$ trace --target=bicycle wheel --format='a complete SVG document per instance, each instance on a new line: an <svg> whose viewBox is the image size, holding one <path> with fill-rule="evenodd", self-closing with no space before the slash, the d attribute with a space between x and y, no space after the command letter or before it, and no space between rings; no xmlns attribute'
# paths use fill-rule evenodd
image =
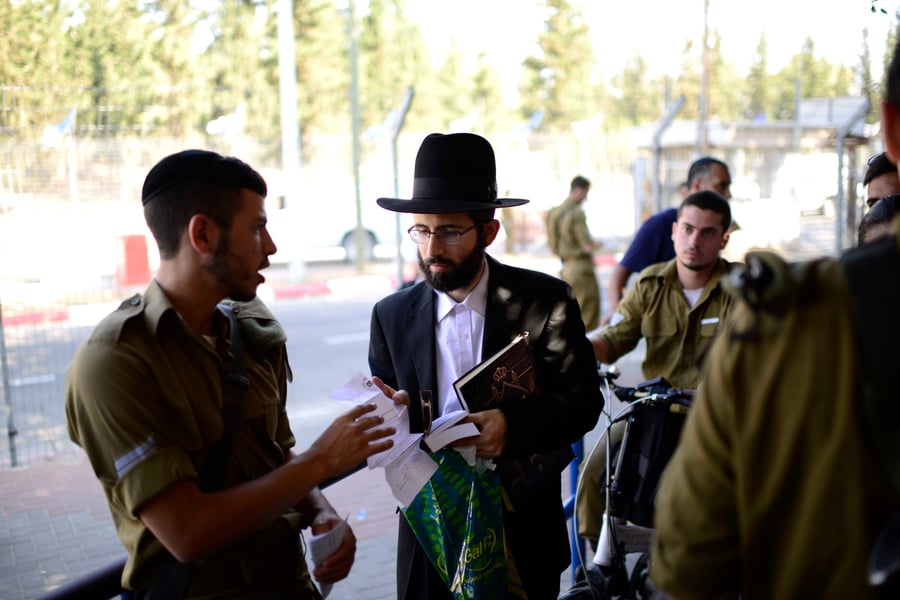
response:
<svg viewBox="0 0 900 600"><path fill-rule="evenodd" d="M637 600L651 600L654 596L657 590L655 585L649 577L649 554L645 552L640 554L636 561L630 577L630 585L633 597Z"/></svg>

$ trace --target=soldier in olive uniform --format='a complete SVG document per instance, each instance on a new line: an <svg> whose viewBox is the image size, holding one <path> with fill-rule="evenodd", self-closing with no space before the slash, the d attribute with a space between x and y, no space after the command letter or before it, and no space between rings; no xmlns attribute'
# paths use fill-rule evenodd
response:
<svg viewBox="0 0 900 600"><path fill-rule="evenodd" d="M651 577L661 589L677 598L739 597L749 600L779 598L897 598L899 590L873 586L888 574L871 568L882 563L877 540L891 514L900 510L900 439L896 384L896 349L900 331L900 220L894 220L890 236L846 253L840 262L830 259L790 265L773 255L747 255L748 275L737 279L742 300L712 350L716 359L708 363L708 372L685 423L679 445L659 486L656 517L657 537L651 553ZM887 100L881 106L882 129L888 154L895 165L900 157L900 45L887 72ZM897 548L896 532L888 547Z"/></svg>
<svg viewBox="0 0 900 600"><path fill-rule="evenodd" d="M590 189L590 181L581 176L576 176L571 182L569 195L562 204L552 209L548 224L548 239L553 250L560 258L562 263L561 278L570 284L580 307L586 331L598 327L600 307L599 287L594 264L594 252L598 245L593 239L587 225L583 204L586 200Z"/></svg>
<svg viewBox="0 0 900 600"><path fill-rule="evenodd" d="M700 191L689 195L679 207L677 220L671 228L677 258L645 268L620 304L606 329L589 332L597 360L604 363L614 362L634 348L642 337L646 338L647 348L642 368L645 379L662 376L675 388L697 388L701 378L701 361L707 352L718 329L724 323L735 298L723 289L722 282L731 265L718 255L727 243L731 217L728 201L716 192ZM606 501L600 483L605 477L606 451L602 439L583 466L576 501L579 534L594 543L599 535ZM621 440L623 423L611 428L610 446L615 449Z"/></svg>
<svg viewBox="0 0 900 600"><path fill-rule="evenodd" d="M77 351L67 376L66 409L70 438L84 448L107 497L119 537L129 553L121 584L139 598L147 594L242 598L319 598L306 569L298 532L309 525L315 534L331 530L342 521L316 487L320 482L343 473L391 444L380 418L368 414L375 405L358 406L336 420L306 451L292 455L294 441L285 409L288 370L283 329L255 296L269 257L277 250L266 228L265 181L245 163L207 151L189 150L163 158L146 176L142 197L146 221L158 244L161 260L158 272L146 291L123 303L119 309L104 319ZM234 361L229 320L216 306L226 298L232 298L242 340L243 367L250 385L240 397L243 405L229 459L221 462L225 472L209 490L203 469L225 429L223 411L226 384L223 375ZM355 537L348 527L339 549L312 573L320 582L334 582L347 576L355 555ZM179 564L192 564L185 591L160 591L173 572L187 573Z"/></svg>

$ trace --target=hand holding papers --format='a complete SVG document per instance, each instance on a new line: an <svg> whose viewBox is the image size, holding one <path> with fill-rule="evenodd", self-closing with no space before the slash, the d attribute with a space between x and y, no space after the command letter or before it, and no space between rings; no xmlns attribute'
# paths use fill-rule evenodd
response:
<svg viewBox="0 0 900 600"><path fill-rule="evenodd" d="M384 467L386 478L396 499L405 507L411 502L437 469L437 465L420 446L421 440L433 451L459 439L478 435L478 430L473 423L458 423L468 414L463 411L453 412L434 420L427 436L420 433L409 433L409 417L407 407L396 403L382 393L370 379L358 373L342 387L332 392L331 399L355 404L370 402L376 405L374 413L384 418L384 425L393 427L396 432L391 438L395 444L389 449L368 458L368 468Z"/></svg>
<svg viewBox="0 0 900 600"><path fill-rule="evenodd" d="M347 525L346 518L337 525L337 526L325 533L312 536L309 540L310 559L315 566L319 565L339 548L343 540ZM333 584L320 582L319 585L321 595L324 600L328 597Z"/></svg>

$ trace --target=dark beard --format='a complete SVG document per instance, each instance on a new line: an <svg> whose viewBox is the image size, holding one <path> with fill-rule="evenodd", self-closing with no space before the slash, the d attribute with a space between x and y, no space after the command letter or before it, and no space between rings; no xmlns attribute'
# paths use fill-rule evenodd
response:
<svg viewBox="0 0 900 600"><path fill-rule="evenodd" d="M453 290L466 288L473 282L481 269L485 255L485 248L479 244L454 268L449 271L438 273L431 272L427 265L432 264L441 264L454 265L451 261L439 257L430 259L426 264L420 253L418 258L420 269L424 276L426 282L430 284L435 290L446 293Z"/></svg>
<svg viewBox="0 0 900 600"><path fill-rule="evenodd" d="M234 281L229 241L227 236L223 236L214 251L211 263L205 268L215 279L229 290L227 297L233 300L246 302L252 300L255 296L255 289L252 293L246 292L240 288L239 284Z"/></svg>

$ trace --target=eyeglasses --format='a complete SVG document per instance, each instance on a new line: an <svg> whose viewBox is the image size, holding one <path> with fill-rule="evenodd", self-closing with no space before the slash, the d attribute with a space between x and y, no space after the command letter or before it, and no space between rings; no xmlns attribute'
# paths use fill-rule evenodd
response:
<svg viewBox="0 0 900 600"><path fill-rule="evenodd" d="M437 240L442 244L448 246L454 246L460 243L461 236L478 227L482 223L476 223L470 227L462 230L442 230L434 231L416 226L411 227L408 231L410 237L416 244L427 244L432 236L436 236Z"/></svg>

